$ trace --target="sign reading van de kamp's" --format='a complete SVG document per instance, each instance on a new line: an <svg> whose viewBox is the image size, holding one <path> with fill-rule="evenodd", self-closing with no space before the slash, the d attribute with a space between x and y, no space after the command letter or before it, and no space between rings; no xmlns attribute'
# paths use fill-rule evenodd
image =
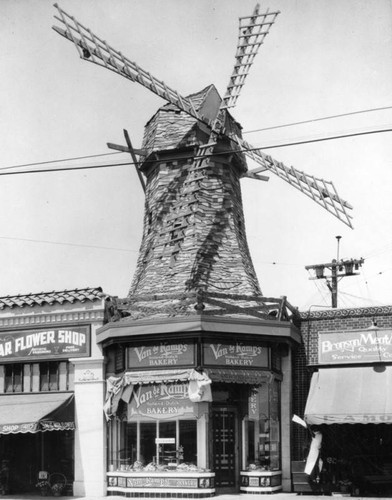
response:
<svg viewBox="0 0 392 500"><path fill-rule="evenodd" d="M190 400L188 396L188 383L168 384L137 385L133 388L133 392L128 407L128 420L139 417L147 417L155 419L171 419L185 415L194 416L195 406Z"/></svg>
<svg viewBox="0 0 392 500"><path fill-rule="evenodd" d="M160 343L158 344L134 347L128 348L128 362L130 367L156 367L179 366L192 366L194 363L194 345L190 343Z"/></svg>
<svg viewBox="0 0 392 500"><path fill-rule="evenodd" d="M45 328L34 330L17 331L0 333L0 362L3 360L14 359L23 360L53 358L67 358L88 356L90 348L90 326L71 326L60 328Z"/></svg>
<svg viewBox="0 0 392 500"><path fill-rule="evenodd" d="M392 329L376 329L372 330L341 331L337 332L319 332L319 364L345 364L360 363L385 362L392 362Z"/></svg>
<svg viewBox="0 0 392 500"><path fill-rule="evenodd" d="M269 348L256 345L245 344L238 342L239 343L231 344L209 343L204 344L204 365L216 365L236 367L252 367L257 368L264 367L268 367L269 363Z"/></svg>

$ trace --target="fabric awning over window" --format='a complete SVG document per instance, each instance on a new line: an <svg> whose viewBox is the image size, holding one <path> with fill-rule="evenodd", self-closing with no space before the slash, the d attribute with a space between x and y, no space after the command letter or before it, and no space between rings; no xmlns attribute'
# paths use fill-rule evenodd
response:
<svg viewBox="0 0 392 500"><path fill-rule="evenodd" d="M310 425L333 424L343 424L392 423L392 366L366 367L352 367L324 368L313 374L305 412L305 421Z"/></svg>
<svg viewBox="0 0 392 500"><path fill-rule="evenodd" d="M57 430L75 430L74 417L74 395L69 393L30 393L28 394L14 394L1 396L0 401L0 434L32 433Z"/></svg>
<svg viewBox="0 0 392 500"><path fill-rule="evenodd" d="M170 383L182 381L189 381L193 380L198 381L209 381L208 377L203 373L201 373L193 369L170 369L166 370L160 370L140 371L128 372L124 374L123 379L124 385L133 384L133 385L140 384L138 385L154 383Z"/></svg>
<svg viewBox="0 0 392 500"><path fill-rule="evenodd" d="M126 372L122 377L109 377L107 380L107 393L104 408L105 417L109 420L112 416L117 414L121 400L129 404L133 394L133 387L142 385L153 384L166 384L180 382L188 382L189 392L189 397L192 402L198 402L211 400L211 392L210 388L211 380L205 372L200 372L194 369L169 369L165 370L151 370Z"/></svg>
<svg viewBox="0 0 392 500"><path fill-rule="evenodd" d="M221 382L234 383L256 385L261 385L267 383L271 380L272 374L269 372L257 370L236 369L224 368L215 368L211 369L206 369L208 375L213 382Z"/></svg>

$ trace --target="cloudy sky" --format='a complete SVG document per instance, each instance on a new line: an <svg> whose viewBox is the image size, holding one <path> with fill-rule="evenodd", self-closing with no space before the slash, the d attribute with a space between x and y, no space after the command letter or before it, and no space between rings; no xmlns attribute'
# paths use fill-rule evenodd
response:
<svg viewBox="0 0 392 500"><path fill-rule="evenodd" d="M248 241L263 293L269 296L287 296L290 302L303 310L331 304L325 280L311 281L305 265L329 262L337 256L337 235L341 235L340 258L365 258L359 277L343 278L339 284L339 307L392 305L392 149L391 132L375 133L392 127L392 0L262 0L261 8L281 11L257 57L233 114L243 127L245 139L287 165L333 182L341 197L353 205L353 231L310 200L272 174L268 183L245 179L242 183ZM92 158L83 157L108 154L106 142L124 143L122 129L127 129L135 147L140 147L144 125L163 102L148 90L98 66L80 60L74 46L53 31L55 8L47 0L0 0L0 43L2 47L0 89L0 174L13 174L0 176L0 295L101 286L107 293L125 297L133 275L141 238L144 196L132 165L87 170L25 174L14 174L25 170L101 164L128 160L125 154ZM62 8L114 47L185 96L213 83L223 95L234 64L238 17L253 13L254 0L59 0ZM282 144L371 131L343 139L308 143L289 147ZM345 114L341 117L276 128L271 127Z"/></svg>

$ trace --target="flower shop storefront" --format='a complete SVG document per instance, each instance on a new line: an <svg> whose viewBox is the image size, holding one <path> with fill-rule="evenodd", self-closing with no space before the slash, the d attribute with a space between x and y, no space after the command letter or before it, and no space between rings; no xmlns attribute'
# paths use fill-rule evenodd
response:
<svg viewBox="0 0 392 500"><path fill-rule="evenodd" d="M282 451L281 426L281 382L280 357L274 346L267 343L230 341L226 339L221 342L202 339L150 342L134 345L113 345L106 350L109 374L114 363L119 364L119 351L124 353L124 370L121 374L108 377L105 410L108 421L108 494L138 497L171 496L202 498L225 492L270 493L282 489L281 455Z"/></svg>
<svg viewBox="0 0 392 500"><path fill-rule="evenodd" d="M0 443L1 467L0 476L1 490L3 494L41 492L45 495L49 493L69 493L73 490L66 491L67 482L73 479L74 428L74 395L68 392L49 394L4 395L0 397Z"/></svg>

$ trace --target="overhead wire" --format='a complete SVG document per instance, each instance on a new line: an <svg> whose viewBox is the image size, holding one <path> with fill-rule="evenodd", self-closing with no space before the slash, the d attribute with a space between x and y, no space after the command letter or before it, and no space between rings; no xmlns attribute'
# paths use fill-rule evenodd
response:
<svg viewBox="0 0 392 500"><path fill-rule="evenodd" d="M320 137L314 139L310 139L285 143L233 150L222 151L205 155L206 158L209 157L222 155L230 153L243 153L262 150L273 149L292 146L340 139L359 136L379 133L392 132L392 126L391 128L371 130L344 134L340 134L336 136ZM11 175L35 173L55 172L60 171L92 169L114 167L128 165L135 165L136 163L132 161L126 161L126 162L107 164L85 166L43 169L16 171L10 172L4 172L4 170L8 170L12 168L18 168L18 166L2 167L0 169L1 171L0 176L5 175ZM19 168L23 167L43 165L46 164L62 162L75 160L65 159L63 160L55 160L28 164L20 165ZM189 156L178 156L171 158L164 158L167 161L183 159L187 159ZM143 161L146 163L152 163L156 162L156 159ZM95 156L94 155L86 156L86 158ZM111 155L115 153L107 153ZM98 157L103 155L95 155Z"/></svg>
<svg viewBox="0 0 392 500"><path fill-rule="evenodd" d="M392 109L392 106L384 106L384 107L365 109L367 110L359 110L351 112L344 113L326 116L327 117L322 117L293 122L279 125L272 126L251 130L246 131L242 131L243 134L253 133L263 131L265 131L294 126L311 123L333 119L349 116L385 110Z"/></svg>
<svg viewBox="0 0 392 500"><path fill-rule="evenodd" d="M81 156L61 159L44 161L32 163L15 165L10 166L6 167L0 167L0 170L6 170L10 169L26 167L31 166L35 166L47 164L64 162L69 161L73 161L77 160L93 158L106 156L113 155L121 154L121 152L117 151L115 152L105 153L90 155Z"/></svg>
<svg viewBox="0 0 392 500"><path fill-rule="evenodd" d="M71 246L76 247L91 248L107 250L116 251L136 253L138 252L138 250L126 249L124 248L110 247L98 245L81 244L75 243L62 242L36 239L28 238L12 237L0 236L0 239L5 240L11 240L28 242L39 243L58 245Z"/></svg>

